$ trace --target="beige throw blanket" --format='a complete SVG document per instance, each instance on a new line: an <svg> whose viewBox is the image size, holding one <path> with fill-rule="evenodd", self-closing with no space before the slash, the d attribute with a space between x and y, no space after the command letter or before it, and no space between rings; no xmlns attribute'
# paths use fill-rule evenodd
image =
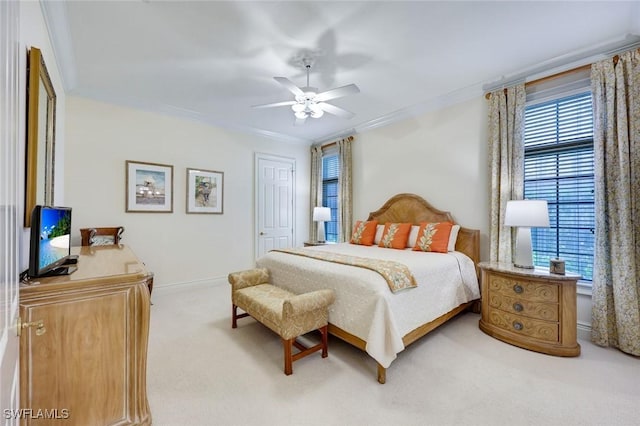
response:
<svg viewBox="0 0 640 426"><path fill-rule="evenodd" d="M365 268L379 273L386 281L391 291L395 292L417 286L416 280L407 266L401 263L389 260L374 259L336 253L304 249L291 249L275 249L275 251L318 259L326 261Z"/></svg>

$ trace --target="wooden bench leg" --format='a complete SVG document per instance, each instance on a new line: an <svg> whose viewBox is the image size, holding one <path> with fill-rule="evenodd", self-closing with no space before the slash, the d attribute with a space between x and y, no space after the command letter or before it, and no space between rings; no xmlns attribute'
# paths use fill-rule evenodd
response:
<svg viewBox="0 0 640 426"><path fill-rule="evenodd" d="M237 308L239 308L234 304L232 304L232 328L237 328L237 319L242 318L249 316L249 314L247 313L239 314L238 316L237 312Z"/></svg>
<svg viewBox="0 0 640 426"><path fill-rule="evenodd" d="M237 328L237 307L234 303L232 306L232 328Z"/></svg>
<svg viewBox="0 0 640 426"><path fill-rule="evenodd" d="M295 338L287 339L281 338L284 350L284 371L286 375L292 375L292 366L293 362L317 351L322 350L322 357L325 358L328 356L328 326L325 326L318 329L322 337L321 342L311 347L306 347ZM300 351L295 354L292 353L292 347L296 347Z"/></svg>
<svg viewBox="0 0 640 426"><path fill-rule="evenodd" d="M319 329L320 332L322 336L322 358L326 358L328 355L328 326L324 326Z"/></svg>
<svg viewBox="0 0 640 426"><path fill-rule="evenodd" d="M292 375L292 365L293 361L292 356L292 346L295 341L295 337L291 339L282 339L284 350L284 371L286 375Z"/></svg>

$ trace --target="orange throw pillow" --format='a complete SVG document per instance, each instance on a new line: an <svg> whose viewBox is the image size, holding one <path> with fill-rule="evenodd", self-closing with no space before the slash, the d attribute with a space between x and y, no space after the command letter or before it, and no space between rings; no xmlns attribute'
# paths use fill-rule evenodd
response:
<svg viewBox="0 0 640 426"><path fill-rule="evenodd" d="M448 246L449 238L453 224L449 222L431 223L424 222L420 224L420 228L417 239L416 244L413 249L416 251L437 252L448 253Z"/></svg>
<svg viewBox="0 0 640 426"><path fill-rule="evenodd" d="M406 248L406 244L411 230L411 223L394 223L386 222L382 236L382 237L379 243L379 247L399 249L402 249Z"/></svg>
<svg viewBox="0 0 640 426"><path fill-rule="evenodd" d="M376 233L377 221L357 221L354 228L350 242L353 244L356 244L369 246L373 245L374 238Z"/></svg>

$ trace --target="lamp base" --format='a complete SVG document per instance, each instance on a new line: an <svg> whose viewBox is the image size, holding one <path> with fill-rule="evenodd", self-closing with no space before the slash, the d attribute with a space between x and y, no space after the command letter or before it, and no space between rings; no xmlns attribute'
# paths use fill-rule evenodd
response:
<svg viewBox="0 0 640 426"><path fill-rule="evenodd" d="M531 238L531 227L518 227L517 231L515 253L515 261L513 262L515 267L526 269L534 269L533 260Z"/></svg>
<svg viewBox="0 0 640 426"><path fill-rule="evenodd" d="M520 265L516 263L513 264L513 266L518 268L525 269L534 269L534 266L532 265L526 266L528 265Z"/></svg>
<svg viewBox="0 0 640 426"><path fill-rule="evenodd" d="M320 243L324 243L326 238L325 235L325 225L324 221L318 221L317 224L317 242Z"/></svg>

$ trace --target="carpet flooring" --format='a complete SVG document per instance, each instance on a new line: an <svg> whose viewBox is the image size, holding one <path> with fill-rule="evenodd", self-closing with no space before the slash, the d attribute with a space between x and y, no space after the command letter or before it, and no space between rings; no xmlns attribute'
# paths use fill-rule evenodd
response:
<svg viewBox="0 0 640 426"><path fill-rule="evenodd" d="M230 326L230 287L225 283L161 288L154 290L149 342L147 387L153 423L160 426L205 425L568 425L638 425L640 421L640 360L613 349L601 348L581 339L582 354L575 358L554 357L514 347L486 335L478 329L479 314L462 314L404 350L387 371L387 384L376 383L376 363L364 353L332 336L329 342L329 358L321 359L319 352L293 363L294 375L284 376L282 347L278 336L250 318L241 319L235 331Z"/></svg>

